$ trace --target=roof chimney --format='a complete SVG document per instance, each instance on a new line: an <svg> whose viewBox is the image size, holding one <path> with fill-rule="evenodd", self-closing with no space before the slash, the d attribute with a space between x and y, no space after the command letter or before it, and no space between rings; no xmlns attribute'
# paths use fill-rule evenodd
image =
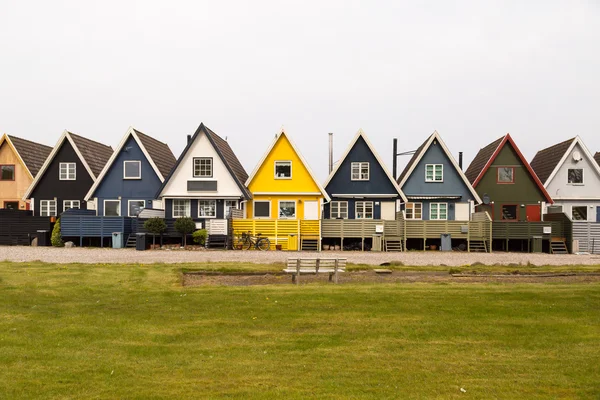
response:
<svg viewBox="0 0 600 400"><path fill-rule="evenodd" d="M329 172L331 175L331 173L333 169L333 133L330 132L329 135Z"/></svg>
<svg viewBox="0 0 600 400"><path fill-rule="evenodd" d="M189 144L191 141L192 136L188 134L187 137L187 143Z"/></svg>
<svg viewBox="0 0 600 400"><path fill-rule="evenodd" d="M459 152L459 160L458 158L459 167L461 170L462 172L463 166L463 152Z"/></svg>

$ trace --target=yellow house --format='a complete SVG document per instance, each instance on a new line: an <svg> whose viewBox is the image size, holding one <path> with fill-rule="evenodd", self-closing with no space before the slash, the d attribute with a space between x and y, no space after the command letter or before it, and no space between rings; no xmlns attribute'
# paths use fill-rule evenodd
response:
<svg viewBox="0 0 600 400"><path fill-rule="evenodd" d="M29 202L21 200L23 196L32 182L35 176L52 150L52 148L44 145L10 135L5 134L0 137L0 208L24 210L29 209Z"/></svg>
<svg viewBox="0 0 600 400"><path fill-rule="evenodd" d="M277 135L265 154L247 180L246 185L254 198L246 205L246 217L253 219L292 220L319 220L321 216L321 207L324 199L329 200L329 196L313 174L308 165L294 144L282 129Z"/></svg>

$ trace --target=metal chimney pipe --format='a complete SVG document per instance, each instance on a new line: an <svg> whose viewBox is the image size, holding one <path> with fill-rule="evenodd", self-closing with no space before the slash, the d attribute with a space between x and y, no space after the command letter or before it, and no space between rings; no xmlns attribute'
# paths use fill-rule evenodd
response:
<svg viewBox="0 0 600 400"><path fill-rule="evenodd" d="M397 138L394 138L393 141L393 177L395 181L397 178Z"/></svg>
<svg viewBox="0 0 600 400"><path fill-rule="evenodd" d="M333 133L331 132L327 135L329 135L329 174L330 172L330 175L333 170Z"/></svg>
<svg viewBox="0 0 600 400"><path fill-rule="evenodd" d="M459 167L461 170L462 172L463 166L463 152L459 152L459 160L458 158Z"/></svg>
<svg viewBox="0 0 600 400"><path fill-rule="evenodd" d="M187 135L187 143L189 144L191 141L192 136L191 135Z"/></svg>

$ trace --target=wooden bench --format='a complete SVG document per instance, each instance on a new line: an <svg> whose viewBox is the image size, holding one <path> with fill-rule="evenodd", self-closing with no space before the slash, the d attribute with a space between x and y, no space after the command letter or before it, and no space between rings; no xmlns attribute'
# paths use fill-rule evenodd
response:
<svg viewBox="0 0 600 400"><path fill-rule="evenodd" d="M321 273L325 274L329 274L329 281L331 282L338 283L338 274L345 271L347 259L345 258L287 258L287 267L282 271L286 273L292 274L292 282L299 284L301 274L312 274L316 275Z"/></svg>

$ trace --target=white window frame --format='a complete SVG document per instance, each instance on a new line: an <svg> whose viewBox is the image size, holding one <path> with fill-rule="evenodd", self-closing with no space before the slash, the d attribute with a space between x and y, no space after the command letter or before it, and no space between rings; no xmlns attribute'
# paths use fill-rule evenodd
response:
<svg viewBox="0 0 600 400"><path fill-rule="evenodd" d="M425 182L432 183L439 183L444 181L444 171L443 164L425 164ZM433 171L432 179L428 179L427 174L427 170L430 165L433 169L432 173ZM437 180L435 179L436 175L436 172L439 168L441 171L441 180Z"/></svg>
<svg viewBox="0 0 600 400"><path fill-rule="evenodd" d="M567 171L567 185L578 186L582 186L585 184L584 169L585 168L568 168ZM575 183L569 182L569 170L577 170L577 169L581 170L582 183Z"/></svg>
<svg viewBox="0 0 600 400"><path fill-rule="evenodd" d="M432 220L438 220L443 221L448 220L448 203L444 202L437 202L433 203L430 203L429 206L430 206L429 213L429 219ZM441 204L445 206L445 210L446 218L440 218L440 208ZM437 207L437 216L438 217L434 218L433 217L432 209L435 204Z"/></svg>
<svg viewBox="0 0 600 400"><path fill-rule="evenodd" d="M105 199L103 202L103 215L106 216L106 203L109 202L118 202L118 206L117 210L118 212L117 216L121 216L121 200L119 199ZM107 217L115 217L111 215Z"/></svg>
<svg viewBox="0 0 600 400"><path fill-rule="evenodd" d="M351 180L354 181L369 181L370 179L370 163L368 162L352 162L351 165ZM366 178L362 178L363 170L364 167L366 167ZM357 176L355 179L355 169L357 169Z"/></svg>
<svg viewBox="0 0 600 400"><path fill-rule="evenodd" d="M172 217L175 218L191 217L191 200L189 199L173 199L172 202ZM180 202L178 201L184 202L184 215L175 215L175 202Z"/></svg>
<svg viewBox="0 0 600 400"><path fill-rule="evenodd" d="M278 203L278 219L297 219L297 202L294 200L279 200ZM294 216L290 217L286 216L281 216L281 203L294 203Z"/></svg>
<svg viewBox="0 0 600 400"><path fill-rule="evenodd" d="M197 210L199 219L200 218L216 218L217 216L217 200L213 199L198 199L198 210ZM211 215L201 215L201 202L212 202L214 205L213 209L214 211L214 215L210 216Z"/></svg>
<svg viewBox="0 0 600 400"><path fill-rule="evenodd" d="M407 202L406 205L405 209L406 219L415 220L422 220L423 214L423 203L421 202ZM419 208L419 211L420 217L418 218L415 217L415 208L418 204ZM409 218L409 212L408 214L409 206L410 204L413 208L410 208L411 212L411 216Z"/></svg>
<svg viewBox="0 0 600 400"><path fill-rule="evenodd" d="M224 210L224 218L228 218L228 207L228 203L235 203L235 206L230 206L229 208L232 209L239 209L239 201L237 200L225 200L224 203L223 212Z"/></svg>
<svg viewBox="0 0 600 400"><path fill-rule="evenodd" d="M355 204L355 219L374 219L374 202L372 201L356 201ZM365 205L370 204L371 208L371 217L358 217L359 213L358 211L359 209L359 204L362 204L362 213L366 215L366 209Z"/></svg>
<svg viewBox="0 0 600 400"><path fill-rule="evenodd" d="M274 178L278 180L288 180L292 179L293 173L293 165L291 160L277 160L275 161L274 162ZM289 164L290 170L290 176L288 177L278 177L277 174L277 168L278 164Z"/></svg>
<svg viewBox="0 0 600 400"><path fill-rule="evenodd" d="M146 200L141 200L143 199L137 200L132 199L127 201L127 211L128 217L136 217L132 215L131 214L131 203L134 202L142 202L144 203L140 212L144 209L146 208Z"/></svg>
<svg viewBox="0 0 600 400"><path fill-rule="evenodd" d="M271 211L272 205L270 200L254 200L253 203L252 212L253 210L253 218L258 219L270 219L272 214L272 209ZM267 216L256 216L256 205L257 201L259 203L267 202L269 205L269 215Z"/></svg>
<svg viewBox="0 0 600 400"><path fill-rule="evenodd" d="M195 178L213 178L214 174L214 161L212 157L194 157L193 160L193 167L192 176ZM210 162L210 175L206 175L198 174L196 172L196 161L200 162L199 163L199 173L203 172L202 171L201 162L207 160L211 161Z"/></svg>
<svg viewBox="0 0 600 400"><path fill-rule="evenodd" d="M57 216L57 201L55 200L40 200L40 216L45 217L53 217ZM46 205L46 212L44 212L44 205ZM52 207L54 208L53 213L52 212Z"/></svg>
<svg viewBox="0 0 600 400"><path fill-rule="evenodd" d="M74 162L60 162L59 165L59 180L63 181L65 180L69 181L72 180L76 180L76 163ZM63 166L66 170L66 177L62 179L62 176ZM68 177L70 176L70 172L74 173L72 178ZM71 172L70 170L72 165L72 170Z"/></svg>
<svg viewBox="0 0 600 400"><path fill-rule="evenodd" d="M137 180L141 179L142 172L141 161L135 160L126 160L124 161L123 162L123 179L126 180ZM139 167L139 175L134 177L127 177L126 174L126 165L129 163L137 163Z"/></svg>
<svg viewBox="0 0 600 400"><path fill-rule="evenodd" d="M348 219L348 201L331 201L330 208L330 219ZM342 213L340 205L345 205L345 217ZM337 205L337 213L334 213L334 205Z"/></svg>
<svg viewBox="0 0 600 400"><path fill-rule="evenodd" d="M80 200L63 200L63 212L67 210L68 209L80 209L81 205L81 204ZM73 203L77 203L77 207L73 207ZM71 206L67 208L67 203L70 203Z"/></svg>

